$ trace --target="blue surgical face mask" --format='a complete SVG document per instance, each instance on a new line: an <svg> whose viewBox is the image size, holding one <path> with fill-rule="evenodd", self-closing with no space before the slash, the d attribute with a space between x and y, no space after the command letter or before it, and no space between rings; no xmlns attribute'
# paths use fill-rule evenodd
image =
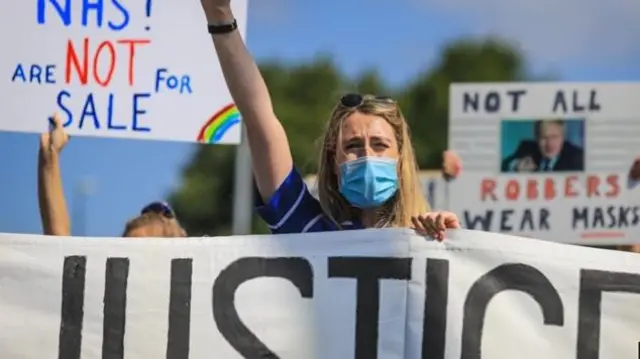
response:
<svg viewBox="0 0 640 359"><path fill-rule="evenodd" d="M398 180L397 171L397 162L395 159L378 157L362 157L355 160L345 162L340 165L340 192L354 207L363 208L372 208L380 206L388 200L396 193Z"/></svg>

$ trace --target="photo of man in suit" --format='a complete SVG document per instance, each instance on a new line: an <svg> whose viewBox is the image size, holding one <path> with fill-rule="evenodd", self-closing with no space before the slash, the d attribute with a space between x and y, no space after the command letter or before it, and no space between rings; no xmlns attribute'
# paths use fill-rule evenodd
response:
<svg viewBox="0 0 640 359"><path fill-rule="evenodd" d="M536 140L522 140L517 148L514 152L503 159L501 167L502 172L549 172L584 171L584 150L579 146L568 141L565 136L565 124L563 120L537 120L534 125L534 132Z"/></svg>

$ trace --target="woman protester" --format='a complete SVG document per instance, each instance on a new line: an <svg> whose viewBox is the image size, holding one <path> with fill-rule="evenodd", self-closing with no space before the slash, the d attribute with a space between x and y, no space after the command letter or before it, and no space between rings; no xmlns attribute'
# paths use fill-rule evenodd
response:
<svg viewBox="0 0 640 359"><path fill-rule="evenodd" d="M53 117L50 131L41 135L38 164L38 191L39 207L44 235L71 236L71 226L64 195L59 162L60 153L70 138L63 129L61 118L57 114ZM122 236L127 237L186 237L186 233L179 223L170 207L165 202L153 202L143 208L140 214L126 223Z"/></svg>
<svg viewBox="0 0 640 359"><path fill-rule="evenodd" d="M257 211L274 233L296 233L384 227L410 227L441 240L446 228L460 228L457 217L450 212L430 212L419 183L418 171L407 124L397 103L391 98L357 94L346 94L333 110L322 142L318 178L318 201L311 195L294 164L285 130L275 114L269 92L256 64L246 48L230 6L230 0L200 0L228 88L238 109L242 115L253 160L253 171L260 196Z"/></svg>

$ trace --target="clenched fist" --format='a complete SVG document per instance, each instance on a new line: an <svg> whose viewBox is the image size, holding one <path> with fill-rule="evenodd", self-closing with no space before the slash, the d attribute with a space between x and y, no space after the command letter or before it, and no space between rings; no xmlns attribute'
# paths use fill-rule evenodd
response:
<svg viewBox="0 0 640 359"><path fill-rule="evenodd" d="M443 153L443 159L442 170L446 178L453 179L457 178L460 174L462 170L462 163L461 159L458 154L450 150L448 150Z"/></svg>
<svg viewBox="0 0 640 359"><path fill-rule="evenodd" d="M58 153L62 150L68 141L69 137L65 131L60 116L56 113L53 117L50 132L44 133L40 136L40 144L41 150L51 153L51 152Z"/></svg>

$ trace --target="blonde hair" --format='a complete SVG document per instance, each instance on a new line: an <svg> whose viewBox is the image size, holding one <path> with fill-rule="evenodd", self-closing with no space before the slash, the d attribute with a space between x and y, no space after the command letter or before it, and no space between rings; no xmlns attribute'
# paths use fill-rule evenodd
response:
<svg viewBox="0 0 640 359"><path fill-rule="evenodd" d="M428 212L430 208L422 192L422 188L418 175L418 167L410 137L410 133L407 123L398 106L395 102L386 102L377 100L371 95L365 95L360 106L352 108L339 104L335 107L329 120L321 146L317 179L318 196L323 211L340 229L341 223L353 220L358 211L349 204L340 193L336 157L342 133L342 125L345 119L355 112L378 116L386 120L393 128L398 146L399 155L398 164L398 190L393 198L376 211L376 222L375 227L413 227L411 217L417 215Z"/></svg>
<svg viewBox="0 0 640 359"><path fill-rule="evenodd" d="M151 212L146 212L128 221L125 226L123 237L125 237L132 231L145 226L157 226L161 231L161 237L185 237L187 236L186 232L175 218L170 218L159 213Z"/></svg>

